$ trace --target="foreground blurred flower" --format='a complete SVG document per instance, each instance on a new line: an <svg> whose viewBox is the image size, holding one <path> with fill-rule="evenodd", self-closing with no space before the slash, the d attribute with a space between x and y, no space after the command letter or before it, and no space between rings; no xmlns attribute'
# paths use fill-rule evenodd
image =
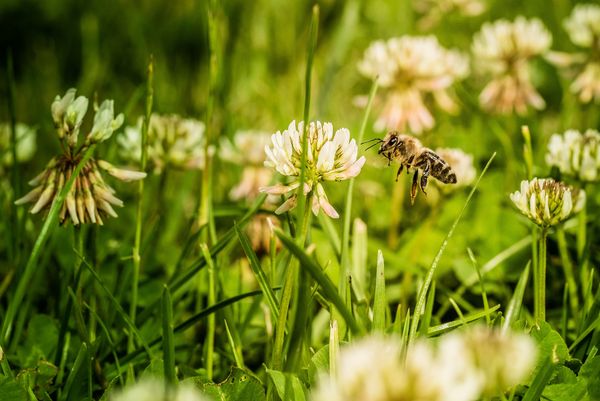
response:
<svg viewBox="0 0 600 401"><path fill-rule="evenodd" d="M159 174L167 167L172 167L184 169L203 169L205 162L204 144L205 140L205 124L193 119L186 119L176 115L152 115L148 132L148 141L147 148L149 165L154 169L154 173ZM117 137L120 148L120 154L124 159L132 161L139 161L141 156L141 140L142 118L135 127L129 126L125 128L124 134Z"/></svg>
<svg viewBox="0 0 600 401"><path fill-rule="evenodd" d="M435 153L449 164L456 175L457 180L456 183L451 185L442 183L441 181L435 180L438 185L446 190L451 190L460 187L470 186L476 177L476 172L473 163L473 156L457 148L436 148Z"/></svg>
<svg viewBox="0 0 600 401"><path fill-rule="evenodd" d="M454 82L463 78L468 74L468 59L459 52L443 48L435 36L415 37L406 36L385 41L376 41L370 45L358 67L360 72L367 77L373 79L377 78L380 87L384 89L383 100L383 109L375 124L375 131L389 130L410 131L420 133L433 127L435 122L431 113L425 103L430 97L444 111L452 113L457 111L458 107L449 93L450 88Z"/></svg>
<svg viewBox="0 0 600 401"><path fill-rule="evenodd" d="M34 214L49 209L90 146L106 140L122 124L123 118L122 114L114 117L112 100L105 100L96 112L92 129L83 142L78 145L78 133L87 110L87 99L82 96L75 98L75 89L70 89L63 98L57 96L51 108L56 129L64 153L51 159L42 173L28 183L36 188L18 200L14 204L35 203L30 212ZM115 191L105 182L100 169L123 181L139 180L145 177L146 173L119 169L106 161L90 158L84 165L68 193L59 213L61 225L70 217L74 225L88 223L103 224L103 217L109 216L118 217L111 205L123 206L123 202L114 195Z"/></svg>
<svg viewBox="0 0 600 401"><path fill-rule="evenodd" d="M551 52L548 56L549 61L564 69L569 78L574 78L570 86L570 90L577 95L581 103L587 103L593 100L600 101L600 5L594 4L577 4L570 15L564 22L564 26L572 42L576 45L588 51L571 54L559 52Z"/></svg>
<svg viewBox="0 0 600 401"><path fill-rule="evenodd" d="M36 129L20 123L16 123L16 154L17 162L21 163L31 160L36 150ZM13 160L11 148L11 129L10 124L4 123L0 125L0 153L2 156L0 160L0 173L3 167L13 165Z"/></svg>
<svg viewBox="0 0 600 401"><path fill-rule="evenodd" d="M600 134L597 130L589 129L583 134L580 131L571 129L566 131L563 135L555 134L550 138L546 155L546 161L548 165L558 167L561 173L567 175L572 176L582 181L597 181L600 177Z"/></svg>
<svg viewBox="0 0 600 401"><path fill-rule="evenodd" d="M537 356L537 348L535 342L526 334L507 332L481 325L477 325L460 332L453 332L443 337L441 341L442 353L451 359L466 359L474 368L475 373L481 376L482 390L484 396L489 397L497 395L527 380L533 369Z"/></svg>
<svg viewBox="0 0 600 401"><path fill-rule="evenodd" d="M470 401L484 397L494 397L528 379L536 360L537 349L532 339L528 335L501 331L483 326L476 326L442 335L436 343L418 339L407 349L405 362L402 358L399 339L374 336L361 339L340 350L336 373L333 377L322 375L313 396L315 401L387 401L408 400L431 401Z"/></svg>
<svg viewBox="0 0 600 401"><path fill-rule="evenodd" d="M568 186L562 182L558 182L552 179L543 179L535 178L530 181L522 180L520 190L511 194L510 197L513 202L523 214L540 227L545 228L553 226L567 219L572 215L580 211L585 204L585 191Z"/></svg>
<svg viewBox="0 0 600 401"><path fill-rule="evenodd" d="M108 400L112 401L208 401L201 393L192 386L181 385L171 388L165 388L164 381L155 379L146 379L133 385L126 387L119 392L115 392Z"/></svg>
<svg viewBox="0 0 600 401"><path fill-rule="evenodd" d="M472 47L475 65L479 72L491 76L491 80L485 87L479 97L480 104L486 110L508 115L514 111L519 114L526 114L528 106L541 110L545 107L545 102L531 83L529 68L529 61L533 58L546 52L551 44L552 38L550 33L538 19L532 19L528 20L520 16L512 22L503 19L490 23L485 23L480 30L474 37Z"/></svg>
<svg viewBox="0 0 600 401"><path fill-rule="evenodd" d="M487 7L483 0L414 0L414 6L416 11L423 14L423 16L418 22L420 29L429 29L436 25L445 17L450 14L455 14L467 17L477 16L483 13Z"/></svg>
<svg viewBox="0 0 600 401"><path fill-rule="evenodd" d="M350 132L345 128L338 129L334 135L332 123L318 121L309 123L307 139L306 178L303 190L305 195L312 194L312 211L316 216L321 208L329 217L338 218L338 214L329 202L322 185L322 181L339 181L348 179L358 175L365 161L364 155L357 159L358 148L354 139L350 139ZM304 123L300 122L297 127L294 120L283 133L279 131L271 136L272 146L264 146L267 157L264 165L273 169L283 175L292 178L286 185L277 185L261 188L261 192L277 195L292 194L275 212L279 214L294 208L297 202L297 196L296 191L300 184L300 175L302 167L302 148L304 128Z"/></svg>
<svg viewBox="0 0 600 401"><path fill-rule="evenodd" d="M221 159L238 165L243 167L241 180L229 193L230 198L235 201L244 200L251 202L258 196L260 188L266 186L270 183L273 176L273 170L264 166L265 147L269 145L271 141L271 134L266 132L244 131L240 131L235 134L233 141L227 140L222 141L219 154Z"/></svg>

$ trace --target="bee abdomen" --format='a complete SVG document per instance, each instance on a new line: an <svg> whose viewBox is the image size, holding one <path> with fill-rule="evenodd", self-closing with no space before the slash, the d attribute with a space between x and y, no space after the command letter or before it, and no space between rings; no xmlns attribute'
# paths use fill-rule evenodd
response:
<svg viewBox="0 0 600 401"><path fill-rule="evenodd" d="M451 167L448 163L441 159L437 159L432 162L430 175L434 177L440 181L447 184L450 183L456 183L457 179L455 174Z"/></svg>

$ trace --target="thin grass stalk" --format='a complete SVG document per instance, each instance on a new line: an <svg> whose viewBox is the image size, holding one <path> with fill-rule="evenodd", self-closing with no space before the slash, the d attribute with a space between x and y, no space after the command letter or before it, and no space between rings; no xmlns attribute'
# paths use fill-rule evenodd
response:
<svg viewBox="0 0 600 401"><path fill-rule="evenodd" d="M569 296L569 302L573 318L577 316L579 308L579 300L573 265L568 251L565 233L563 225L559 225L556 229L557 240L562 263L567 284Z"/></svg>
<svg viewBox="0 0 600 401"><path fill-rule="evenodd" d="M495 151L486 164L470 192L462 208L445 238L428 271L424 282L419 291L418 296L410 329L410 333L408 339L409 344L413 342L416 336L421 315L423 314L425 305L427 300L427 294L433 280L434 275L440 260L449 241L452 236L457 225L465 211L470 201L478 187L479 183L494 159L496 155Z"/></svg>
<svg viewBox="0 0 600 401"><path fill-rule="evenodd" d="M534 314L535 320L538 323L544 322L546 313L545 312L546 272L547 246L547 228L541 228L538 240L538 260L537 275L534 275L534 280L537 284L536 286L534 282Z"/></svg>
<svg viewBox="0 0 600 401"><path fill-rule="evenodd" d="M206 107L206 128L204 148L205 165L202 171L201 188L201 194L198 218L198 223L199 227L206 225L208 226L208 239L206 233L202 233L203 241L212 244L216 242L216 231L212 207L213 158L210 151L212 145L217 135L215 131L216 125L214 121L214 107L218 89L219 57L221 54L220 44L217 37L218 33L217 18L215 14L218 6L218 2L214 0L210 0L207 7L209 52L209 88Z"/></svg>
<svg viewBox="0 0 600 401"><path fill-rule="evenodd" d="M207 318L206 350L206 357L205 355L206 364L207 378L212 381L213 378L213 361L214 347L216 323L216 318L214 314L210 314ZM201 251L207 261L208 285L208 307L212 306L216 304L215 271L215 266L212 259L207 245L204 242L201 246Z"/></svg>
<svg viewBox="0 0 600 401"><path fill-rule="evenodd" d="M310 108L311 98L312 74L312 67L318 34L319 14L319 7L316 3L312 9L312 15L310 27L309 41L307 53L307 61L305 75L305 93L303 117L304 130L303 133L301 161L301 169L299 179L299 186L297 192L297 215L300 227L303 225L302 218L303 220L305 215L304 211L306 207L310 208L310 203L308 203L304 193L304 186L307 180L306 166L308 158L308 141ZM298 239L302 241L299 245L303 245L304 239Z"/></svg>
<svg viewBox="0 0 600 401"><path fill-rule="evenodd" d="M166 388L175 383L176 383L175 360L175 350L173 328L173 320L172 303L169 289L167 285L164 285L162 297L162 328L163 350L163 362L165 385Z"/></svg>
<svg viewBox="0 0 600 401"><path fill-rule="evenodd" d="M136 222L134 244L132 255L133 267L131 289L131 300L129 312L130 318L132 322L136 321L139 281L141 262L140 250L142 241L143 202L144 188L144 180L139 180L137 190ZM148 133L153 104L153 91L154 63L152 55L147 66L147 82L146 91L145 114L142 124L141 142L140 171L145 171L147 163L147 153ZM132 352L135 348L134 341L135 337L133 332L129 332L128 345L128 352Z"/></svg>
<svg viewBox="0 0 600 401"><path fill-rule="evenodd" d="M340 294L348 306L350 301L350 300L346 298L346 288L347 278L350 267L350 257L349 252L350 232L353 188L354 188L355 177L351 177L349 181L346 195L342 236L341 251L339 282L338 286ZM363 117L358 136L358 142L359 146L363 142L364 136L374 97L378 88L377 79L375 79L372 84L370 91L367 105Z"/></svg>
<svg viewBox="0 0 600 401"><path fill-rule="evenodd" d="M38 265L37 262L44 246L53 228L55 228L60 210L65 200L67 194L70 190L75 180L79 175L83 167L91 157L95 149L96 145L91 145L86 151L62 189L55 198L38 236L19 280L14 294L10 301L3 321L0 333L0 346L7 343L17 311L21 306L25 293L29 287L32 277Z"/></svg>

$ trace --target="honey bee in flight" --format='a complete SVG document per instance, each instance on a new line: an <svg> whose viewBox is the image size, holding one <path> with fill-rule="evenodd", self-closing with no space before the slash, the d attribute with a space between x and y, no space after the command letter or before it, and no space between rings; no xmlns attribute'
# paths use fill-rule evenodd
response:
<svg viewBox="0 0 600 401"><path fill-rule="evenodd" d="M430 175L443 183L449 184L453 184L457 182L457 178L450 165L432 150L422 145L419 140L408 135L402 134L396 131L391 131L382 139L376 138L377 143L371 146L381 143L378 154L382 155L388 159L388 165L395 160L399 162L400 166L396 175L396 182L405 166L408 174L413 167L415 171L413 177L410 196L413 205L419 186L422 192L426 195L425 189ZM419 173L421 170L421 175L419 180Z"/></svg>

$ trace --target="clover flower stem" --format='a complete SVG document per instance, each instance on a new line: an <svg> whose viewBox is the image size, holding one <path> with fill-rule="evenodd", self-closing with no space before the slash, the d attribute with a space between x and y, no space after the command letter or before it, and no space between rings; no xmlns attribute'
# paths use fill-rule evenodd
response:
<svg viewBox="0 0 600 401"><path fill-rule="evenodd" d="M135 323L136 318L139 278L140 274L141 258L140 251L142 239L142 203L144 192L144 180L138 180L137 197L136 221L134 245L132 254L133 258L133 267L131 289L131 300L129 312L131 321ZM151 55L147 68L146 107L145 114L142 126L141 142L140 171L145 171L147 162L147 154L148 132L152 112L153 100L153 59ZM129 353L135 350L134 334L130 329L127 348ZM129 371L129 378L133 380L133 372L131 368Z"/></svg>
<svg viewBox="0 0 600 401"><path fill-rule="evenodd" d="M37 263L42 250L48 238L58 219L58 216L67 195L73 185L76 177L80 174L83 167L91 157L96 145L92 145L86 151L60 192L54 199L43 225L38 236L19 280L13 296L8 305L0 331L0 345L5 345L8 340L18 308L20 308L24 296L26 291L29 287L32 277L38 266Z"/></svg>
<svg viewBox="0 0 600 401"><path fill-rule="evenodd" d="M537 274L534 275L534 315L536 323L540 323L545 321L545 305L546 277L547 245L547 237L548 229L543 226L540 230L538 240L538 259Z"/></svg>
<svg viewBox="0 0 600 401"><path fill-rule="evenodd" d="M578 228L576 241L577 247L577 256L580 263L583 261L586 242L587 233L586 225L587 227L587 203L580 212L578 222Z"/></svg>
<svg viewBox="0 0 600 401"><path fill-rule="evenodd" d="M573 317L577 316L579 305L577 286L574 276L574 272L572 263L568 253L567 244L563 225L559 225L556 230L558 245L565 276L567 283L571 310Z"/></svg>
<svg viewBox="0 0 600 401"><path fill-rule="evenodd" d="M346 195L343 226L341 248L340 265L340 269L338 285L339 294L346 302L348 307L351 299L347 299L346 294L347 277L349 269L350 260L349 253L349 247L350 229L352 214L352 199L355 177L353 177L349 180L348 189ZM372 103L378 88L377 79L374 79L371 88L366 108L363 117L360 129L357 143L362 144L366 128L371 109ZM335 321L344 321L339 316L334 316ZM336 333L337 331L337 322L336 324Z"/></svg>

